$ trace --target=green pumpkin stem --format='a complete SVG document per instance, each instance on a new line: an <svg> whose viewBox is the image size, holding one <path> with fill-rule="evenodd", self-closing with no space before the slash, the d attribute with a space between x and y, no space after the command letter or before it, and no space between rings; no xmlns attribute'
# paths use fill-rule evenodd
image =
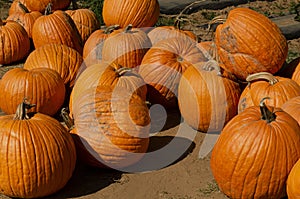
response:
<svg viewBox="0 0 300 199"><path fill-rule="evenodd" d="M273 112L269 110L264 101L267 99L271 99L268 97L263 98L260 102L259 107L260 105L261 117L261 118L267 122L268 123L272 123L270 122L275 121L276 116L274 112L273 114Z"/></svg>
<svg viewBox="0 0 300 199"><path fill-rule="evenodd" d="M61 116L64 122L69 129L70 130L72 130L74 127L74 122L70 117L66 109L67 108L63 108L61 111Z"/></svg>
<svg viewBox="0 0 300 199"><path fill-rule="evenodd" d="M50 15L52 12L52 3L50 3L46 6L45 10L44 15Z"/></svg>
<svg viewBox="0 0 300 199"><path fill-rule="evenodd" d="M37 106L34 104L30 104L25 97L22 103L18 105L16 112L13 119L16 120L25 120L30 119L30 118L27 113L27 110L31 108Z"/></svg>
<svg viewBox="0 0 300 199"><path fill-rule="evenodd" d="M19 1L18 4L19 7L26 13L30 13L30 12L26 6Z"/></svg>

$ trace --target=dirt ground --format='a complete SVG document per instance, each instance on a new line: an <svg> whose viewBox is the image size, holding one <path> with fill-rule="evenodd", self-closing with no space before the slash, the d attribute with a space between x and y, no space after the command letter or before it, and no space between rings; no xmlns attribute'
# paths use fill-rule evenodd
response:
<svg viewBox="0 0 300 199"><path fill-rule="evenodd" d="M167 121L163 128L160 126L154 128L150 141L149 154L154 154L141 162L146 164L139 167L144 172L131 172L94 168L78 163L73 176L67 185L59 192L47 198L50 199L75 198L94 199L213 199L223 199L228 198L220 192L210 169L210 152L205 158L199 158L199 151L202 145L204 139L207 134L195 131L186 125L178 110L174 110L168 114ZM192 30L203 40L210 40L211 36L206 34L207 32L200 26L206 23L213 17L227 12L234 7L228 7L221 10L200 10L194 13L186 15L187 21L184 22L184 28ZM241 5L239 6L252 8L271 17L287 15L291 14L291 7L300 1L284 0L278 0L276 1L256 1ZM289 61L300 55L300 34L299 37L288 41L289 47ZM10 2L0 0L0 15L1 19L5 19L7 15ZM15 66L2 68L2 76L6 71ZM160 149L165 149L169 146L172 146L165 152L161 152ZM169 16L163 15L162 17L169 19L175 16ZM6 196L0 195L0 198L6 199ZM21 63L16 67L23 67ZM156 165L161 162L160 166ZM155 119L159 120L159 116Z"/></svg>

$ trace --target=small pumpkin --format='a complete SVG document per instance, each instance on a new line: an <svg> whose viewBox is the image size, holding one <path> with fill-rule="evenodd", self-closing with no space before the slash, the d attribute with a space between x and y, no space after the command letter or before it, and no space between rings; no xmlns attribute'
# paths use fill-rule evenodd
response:
<svg viewBox="0 0 300 199"><path fill-rule="evenodd" d="M149 111L145 102L140 96L134 93L133 94L120 87L113 88L110 86L98 86L93 88L89 88L82 92L78 98L74 99L73 104L74 128L71 132L75 134L77 148L86 150L79 150L79 158L89 165L100 167L105 167L119 169L133 165L139 161L144 155L148 148L149 142L149 130L150 118Z"/></svg>
<svg viewBox="0 0 300 199"><path fill-rule="evenodd" d="M15 114L5 115L0 117L0 138L1 142L0 149L0 193L15 198L35 198L47 196L57 192L64 187L71 177L75 168L76 160L76 152L74 143L72 138L63 125L53 118L41 113L28 114L28 110L34 106L25 100L21 102L17 109Z"/></svg>
<svg viewBox="0 0 300 199"><path fill-rule="evenodd" d="M265 104L265 98L261 101L259 106L253 106L246 109L229 121L222 131L213 149L211 156L210 164L213 175L221 191L230 198L251 198L255 199L262 198L282 198L286 196L286 183L288 176L294 165L300 159L300 127L296 120L292 118L289 114L277 108L272 109Z"/></svg>
<svg viewBox="0 0 300 199"><path fill-rule="evenodd" d="M237 114L237 107L241 91L239 85L235 80L226 75L226 71L222 70L214 61L209 61L205 63L198 63L188 67L182 75L178 88L178 100L180 112L186 122L195 129L196 129L202 132L216 132L221 131L226 123Z"/></svg>
<svg viewBox="0 0 300 199"><path fill-rule="evenodd" d="M201 62L207 61L207 59L202 53L196 46L196 42L188 37L179 37L177 38L171 38L163 40L158 42L147 51L142 61L142 64L138 68L139 73L147 84L148 89L147 97L150 103L155 104L160 104L166 108L173 108L178 106L177 98L178 90L178 86L182 73L190 66L196 63Z"/></svg>
<svg viewBox="0 0 300 199"><path fill-rule="evenodd" d="M89 37L86 41L83 48L83 55L84 61L87 67L91 65L97 64L97 63L101 62L102 58L102 50L104 42L114 30L118 29L120 27L117 25L112 25L114 26L107 27L104 29L99 29L94 31Z"/></svg>
<svg viewBox="0 0 300 199"><path fill-rule="evenodd" d="M297 121L298 121L299 125L300 125L300 96L298 96L293 98L292 98L285 102L281 107L284 111L288 113Z"/></svg>
<svg viewBox="0 0 300 199"><path fill-rule="evenodd" d="M5 65L22 60L23 59L30 53L30 40L26 31L20 24L14 21L2 21L0 18L0 36L1 40L0 45L0 65Z"/></svg>
<svg viewBox="0 0 300 199"><path fill-rule="evenodd" d="M118 24L121 28L125 28L130 24L132 24L134 28L150 27L154 26L157 21L159 17L160 11L159 4L158 0L125 0L127 1L121 0L105 0L103 4L103 8L102 12L103 20L106 26L109 26Z"/></svg>
<svg viewBox="0 0 300 199"><path fill-rule="evenodd" d="M38 112L52 116L60 109L65 99L65 87L64 83L59 74L55 71L51 69L47 68L36 68L31 70L27 70L23 68L13 68L5 73L0 83L0 88L1 92L0 99L0 106L1 110L7 114L14 114L16 111L18 105L26 98L32 103L37 105L29 111Z"/></svg>
<svg viewBox="0 0 300 199"><path fill-rule="evenodd" d="M276 73L283 65L287 57L288 49L287 41L277 25L265 16L249 8L234 8L229 13L227 18L224 23L217 26L215 33L215 41L217 48L217 52L220 62L224 65L226 69L240 79L245 80L248 75L260 72L268 72L272 74Z"/></svg>
<svg viewBox="0 0 300 199"><path fill-rule="evenodd" d="M72 1L73 7L73 9L71 10L67 10L65 11L73 20L81 36L81 37L83 44L85 43L88 38L91 34L91 33L100 28L100 22L97 17L95 13L91 10L86 8L78 8L75 1Z"/></svg>
<svg viewBox="0 0 300 199"><path fill-rule="evenodd" d="M245 110L245 108L252 106L259 106L260 100L264 96L269 96L271 99L267 101L267 105L275 107L280 107L288 100L292 98L300 95L300 86L294 81L288 78L281 77L277 76L273 76L271 73L263 72L259 72L261 73L256 73L248 76L247 79L248 85L242 92L239 102L238 109L239 113Z"/></svg>
<svg viewBox="0 0 300 199"><path fill-rule="evenodd" d="M31 37L32 39L32 29L33 25L37 18L38 18L43 15L41 13L37 11L33 11L31 12L27 9L25 5L19 2L18 1L18 6L21 8L17 9L20 11L15 12L7 17L7 20L12 20L17 22L24 27L30 39Z"/></svg>
<svg viewBox="0 0 300 199"><path fill-rule="evenodd" d="M105 39L102 50L102 60L106 62L114 62L122 66L125 66L129 68L133 68L140 65L145 54L152 45L150 40L146 33L140 29L136 28L132 28L132 25L129 25L125 28L116 30L111 33L107 39Z"/></svg>
<svg viewBox="0 0 300 199"><path fill-rule="evenodd" d="M50 3L45 11L45 15L38 18L33 25L32 34L33 43L36 49L37 48L47 44L54 43L63 44L75 49L82 55L83 46L82 42L81 37L71 17L62 10L53 11Z"/></svg>

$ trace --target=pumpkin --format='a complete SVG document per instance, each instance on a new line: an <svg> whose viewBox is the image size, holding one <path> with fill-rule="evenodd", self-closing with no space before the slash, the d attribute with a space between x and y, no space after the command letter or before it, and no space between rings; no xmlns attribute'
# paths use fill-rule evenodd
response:
<svg viewBox="0 0 300 199"><path fill-rule="evenodd" d="M74 128L73 133L78 136L75 136L77 147L84 150L79 150L78 157L86 163L93 166L120 169L133 165L141 159L148 148L149 142L149 131L150 117L148 109L144 100L137 94L128 92L127 90L120 87L113 88L110 86L98 86L93 88L89 88L82 92L78 98L74 99L73 104Z"/></svg>
<svg viewBox="0 0 300 199"><path fill-rule="evenodd" d="M293 98L292 98L285 102L281 107L284 111L290 114L294 119L298 121L299 125L300 125L300 96L298 96Z"/></svg>
<svg viewBox="0 0 300 199"><path fill-rule="evenodd" d="M19 2L20 3L26 7L29 12L31 10L27 8L26 5L25 0L13 0L13 1L10 6L9 9L8 15L11 15L16 12L21 12L19 11L23 12L23 8L19 6Z"/></svg>
<svg viewBox="0 0 300 199"><path fill-rule="evenodd" d="M102 58L102 50L105 39L107 39L111 33L119 27L118 25L113 25L115 26L111 26L104 29L99 29L94 31L89 37L86 41L83 48L83 55L84 61L87 67L95 64L101 62Z"/></svg>
<svg viewBox="0 0 300 199"><path fill-rule="evenodd" d="M130 25L125 28L116 30L111 33L108 38L104 40L102 51L102 60L106 62L115 62L120 65L132 68L136 67L140 65L145 54L151 46L151 42L149 38L145 32L138 28L134 28Z"/></svg>
<svg viewBox="0 0 300 199"><path fill-rule="evenodd" d="M171 38L160 41L150 48L146 53L143 59L141 64L138 68L139 73L147 84L148 89L147 98L151 104L160 104L166 108L170 109L178 106L177 98L177 94L178 86L182 73L190 66L196 63L205 61L207 60L200 50L196 46L196 42L188 37L179 37L177 38Z"/></svg>
<svg viewBox="0 0 300 199"><path fill-rule="evenodd" d="M36 68L31 70L27 70L23 68L13 68L4 74L0 83L0 88L1 92L0 99L0 106L1 110L7 114L13 114L16 112L17 106L21 103L24 98L27 98L32 103L37 105L29 111L38 112L52 116L60 109L64 101L65 97L65 87L64 83L59 74L55 71L51 69L45 68Z"/></svg>
<svg viewBox="0 0 300 199"><path fill-rule="evenodd" d="M30 40L26 31L20 24L14 21L2 21L0 18L0 36L1 40L0 45L0 65L5 65L22 60L23 59L30 53Z"/></svg>
<svg viewBox="0 0 300 199"><path fill-rule="evenodd" d="M125 68L115 63L107 63L103 62L89 67L85 70L82 73L77 80L71 94L69 106L71 114L73 109L72 106L72 101L79 96L82 91L99 85L103 85L112 86L113 88L117 87L121 87L125 89L130 93L135 93L139 95L143 100L146 100L147 87L143 79L134 69L130 68Z"/></svg>
<svg viewBox="0 0 300 199"><path fill-rule="evenodd" d="M103 20L106 26L109 26L118 24L122 28L124 28L130 24L132 24L134 28L151 27L157 22L160 12L159 4L157 0L125 0L127 1L121 0L105 0L103 4L103 8L102 12Z"/></svg>
<svg viewBox="0 0 300 199"><path fill-rule="evenodd" d="M40 47L31 52L27 58L24 64L24 68L30 70L34 68L47 68L52 69L59 73L64 82L67 90L71 90L74 86L75 80L79 74L80 70L84 70L85 66L83 62L83 59L79 52L72 48L62 44L51 43L53 44L47 44Z"/></svg>
<svg viewBox="0 0 300 199"><path fill-rule="evenodd" d="M296 69L293 72L291 79L298 83L300 86L300 57L297 58L293 60L293 61L289 63L289 67L294 68Z"/></svg>
<svg viewBox="0 0 300 199"><path fill-rule="evenodd" d="M237 107L241 91L238 83L235 82L235 79L231 78L225 74L226 72L219 67L216 63L217 62L209 61L205 63L198 63L188 67L182 75L178 88L178 100L180 112L187 124L196 129L202 132L214 131L215 132L221 131L226 123L237 114Z"/></svg>
<svg viewBox="0 0 300 199"><path fill-rule="evenodd" d="M266 96L270 97L271 99L267 101L267 105L275 107L280 107L288 100L292 98L300 95L300 86L294 81L288 78L281 77L277 76L273 76L272 74L265 72L259 72L261 73L256 73L248 76L247 78L248 86L243 90L239 100L238 111L239 113L243 111L250 106L258 106L260 102L260 99Z"/></svg>
<svg viewBox="0 0 300 199"><path fill-rule="evenodd" d="M180 28L180 22L177 20L176 19L174 26L171 25L167 26L159 26L154 28L148 32L148 36L150 39L152 43L152 45L156 44L157 42L162 40L165 39L175 37L183 37L187 36L196 41L197 40L197 36L192 32L188 30L184 30Z"/></svg>
<svg viewBox="0 0 300 199"><path fill-rule="evenodd" d="M32 29L33 25L37 18L38 18L43 15L40 12L36 11L34 11L30 12L24 5L19 2L18 5L21 8L17 9L21 11L19 11L15 12L7 17L7 20L12 20L17 22L24 27L30 39L31 37L32 39Z"/></svg>
<svg viewBox="0 0 300 199"><path fill-rule="evenodd" d="M287 195L289 199L295 199L299 198L300 195L299 190L299 175L300 161L299 159L293 167L288 176L287 183L287 188L286 186L287 191Z"/></svg>
<svg viewBox="0 0 300 199"><path fill-rule="evenodd" d="M75 2L73 0L73 10L67 10L65 11L73 20L81 36L82 41L83 43L84 44L88 38L91 34L91 33L100 28L100 22L97 17L95 13L91 10L86 8L79 8L77 7Z"/></svg>
<svg viewBox="0 0 300 199"><path fill-rule="evenodd" d="M265 16L249 8L235 8L230 11L227 18L224 23L217 26L215 33L215 41L217 48L217 52L220 62L224 65L226 69L240 79L245 80L248 75L260 72L268 72L274 74L282 67L286 59L288 51L288 47L286 39L277 25Z"/></svg>
<svg viewBox="0 0 300 199"><path fill-rule="evenodd" d="M277 108L271 111L271 107L267 107L264 101L266 100L264 97L259 106L253 106L248 108L243 112L237 115L231 120L226 125L222 131L213 149L211 156L210 164L213 175L221 191L230 198L251 198L255 199L262 198L283 198L286 194L286 181L291 170L300 157L300 128L296 120L292 118L289 114Z"/></svg>
<svg viewBox="0 0 300 199"><path fill-rule="evenodd" d="M22 101L18 107L15 114L5 115L0 117L0 138L1 142L0 149L0 170L0 193L15 198L34 198L47 196L55 193L66 185L73 173L76 162L76 152L74 143L72 138L65 128L58 121L51 117L41 113L28 114L26 110L33 106L28 101Z"/></svg>
<svg viewBox="0 0 300 199"><path fill-rule="evenodd" d="M71 2L71 0L41 0L37 1L33 0L25 0L25 2L28 8L33 11L38 11L42 13L46 10L47 4L48 6L50 2L52 5L52 10L62 10L67 9Z"/></svg>
<svg viewBox="0 0 300 199"><path fill-rule="evenodd" d="M83 46L82 42L81 37L71 17L63 11L59 10L53 12L52 13L50 3L44 15L38 18L33 25L32 34L33 43L36 49L37 48L47 44L54 43L63 44L75 49L82 55Z"/></svg>

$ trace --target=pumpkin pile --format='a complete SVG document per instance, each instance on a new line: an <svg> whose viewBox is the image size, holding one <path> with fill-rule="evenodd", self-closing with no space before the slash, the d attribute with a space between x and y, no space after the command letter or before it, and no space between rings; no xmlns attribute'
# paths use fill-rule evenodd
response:
<svg viewBox="0 0 300 199"><path fill-rule="evenodd" d="M6 115L0 117L0 137L1 141L0 148L0 164L0 193L13 197L30 198L46 196L56 192L64 186L72 175L76 160L95 167L123 170L137 164L148 151L151 122L149 110L154 104L159 104L167 110L179 110L185 122L194 129L200 132L222 132L212 152L211 161L211 170L222 192L231 198L280 198L286 196L297 196L298 176L300 152L300 139L299 112L295 109L300 106L300 86L299 81L300 57L289 63L285 63L288 50L287 42L280 30L272 21L257 12L247 8L233 8L225 18L218 18L211 23L220 23L215 30L213 41L198 41L197 36L191 31L181 29L179 18L173 26L165 26L153 27L157 22L160 12L158 0L105 0L102 13L105 27L100 27L100 23L93 11L79 8L75 1L65 0L43 0L38 2L31 0L15 0L11 5L7 20L0 20L0 36L6 42L0 42L0 65L7 65L23 61L24 67L12 69L5 73L0 82L0 108Z"/></svg>

